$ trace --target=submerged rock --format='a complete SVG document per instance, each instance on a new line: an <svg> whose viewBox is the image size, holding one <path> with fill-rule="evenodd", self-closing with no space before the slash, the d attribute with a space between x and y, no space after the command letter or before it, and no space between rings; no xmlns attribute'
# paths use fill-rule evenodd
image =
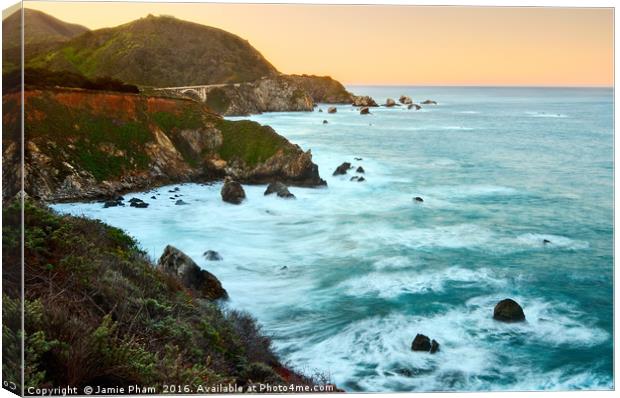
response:
<svg viewBox="0 0 620 398"><path fill-rule="evenodd" d="M105 201L103 207L105 208L121 206L124 206L123 199L122 197L118 197L117 199Z"/></svg>
<svg viewBox="0 0 620 398"><path fill-rule="evenodd" d="M196 291L203 297L212 300L228 298L228 294L219 281L214 275L207 271L200 268L191 258L181 251L173 246L167 245L164 251L158 262L157 268L167 274L178 278L183 285L188 288Z"/></svg>
<svg viewBox="0 0 620 398"><path fill-rule="evenodd" d="M333 113L337 113L337 108L335 107L329 107L328 109L328 113L332 114Z"/></svg>
<svg viewBox="0 0 620 398"><path fill-rule="evenodd" d="M354 160L358 161L362 161L364 159L360 157L355 157Z"/></svg>
<svg viewBox="0 0 620 398"><path fill-rule="evenodd" d="M412 103L408 105L408 109L416 108L414 109L417 110L418 110L422 108L420 105Z"/></svg>
<svg viewBox="0 0 620 398"><path fill-rule="evenodd" d="M224 201L233 204L239 204L245 199L246 195L244 190L242 186L239 182L233 180L227 177L221 190L221 196Z"/></svg>
<svg viewBox="0 0 620 398"><path fill-rule="evenodd" d="M276 193L278 197L285 198L295 198L295 195L291 193L286 185L280 182L272 182L274 183L270 183L264 193L264 195L269 195L273 193Z"/></svg>
<svg viewBox="0 0 620 398"><path fill-rule="evenodd" d="M322 112L324 111L320 108L319 107L318 112Z"/></svg>
<svg viewBox="0 0 620 398"><path fill-rule="evenodd" d="M359 166L356 170L357 173L365 173L365 171L363 167L361 166Z"/></svg>
<svg viewBox="0 0 620 398"><path fill-rule="evenodd" d="M493 319L498 321L510 323L515 322L520 322L525 321L525 316L522 307L515 301L509 298L507 298L498 302L494 308Z"/></svg>
<svg viewBox="0 0 620 398"><path fill-rule="evenodd" d="M350 178L350 181L354 181L361 182L365 181L365 178L362 176L354 176Z"/></svg>
<svg viewBox="0 0 620 398"><path fill-rule="evenodd" d="M351 164L349 162L345 162L336 168L336 169L333 173L334 177L336 175L342 175L346 174L349 169L351 168Z"/></svg>
<svg viewBox="0 0 620 398"><path fill-rule="evenodd" d="M368 107L364 107L360 109L360 114L363 115L370 114L369 108Z"/></svg>
<svg viewBox="0 0 620 398"><path fill-rule="evenodd" d="M140 199L136 198L132 198L129 200L130 206L130 207L141 208L146 208L150 205L149 204Z"/></svg>
<svg viewBox="0 0 620 398"><path fill-rule="evenodd" d="M223 260L222 256L216 251L212 250L208 250L203 253L203 255L207 261L219 261Z"/></svg>
<svg viewBox="0 0 620 398"><path fill-rule="evenodd" d="M186 205L190 204L186 202L181 199L180 199L176 201L175 204L176 205Z"/></svg>
<svg viewBox="0 0 620 398"><path fill-rule="evenodd" d="M421 334L417 334L414 339L411 346L411 351L419 351L428 352L432 354L439 350L439 344L436 340L432 340L425 335Z"/></svg>
<svg viewBox="0 0 620 398"><path fill-rule="evenodd" d="M328 124L328 121L327 120L323 120L322 124L323 123L324 124Z"/></svg>
<svg viewBox="0 0 620 398"><path fill-rule="evenodd" d="M547 239L543 239L543 244L546 245L552 243L551 241Z"/></svg>
<svg viewBox="0 0 620 398"><path fill-rule="evenodd" d="M392 107L396 105L396 102L391 98L387 98L385 106L388 107Z"/></svg>
<svg viewBox="0 0 620 398"><path fill-rule="evenodd" d="M437 102L433 100L428 99L424 101L423 100L422 104L427 105L436 105L437 103Z"/></svg>

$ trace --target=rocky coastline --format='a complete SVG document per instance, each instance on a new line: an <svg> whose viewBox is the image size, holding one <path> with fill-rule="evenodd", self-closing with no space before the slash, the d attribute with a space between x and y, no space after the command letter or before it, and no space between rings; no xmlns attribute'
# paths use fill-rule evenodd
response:
<svg viewBox="0 0 620 398"><path fill-rule="evenodd" d="M274 76L265 76L255 81L244 83L207 85L203 86L161 89L154 90L153 93L180 98L188 98L205 103L216 112L225 116L243 116L268 112L281 112L312 111L317 103L352 104L356 97L345 89L342 84L328 76L298 75L290 75L281 74Z"/></svg>
<svg viewBox="0 0 620 398"><path fill-rule="evenodd" d="M132 191L148 189L172 183L217 181L227 176L246 184L268 183L277 180L289 185L310 187L326 185L319 175L318 166L312 162L312 154L293 144L270 128L251 121L226 121L203 104L194 101L170 98L159 98L123 93L97 92L73 89L51 89L26 91L26 140L24 177L26 194L34 199L49 202L78 201L106 198ZM20 148L19 143L19 113L7 112L3 122L4 135L3 198L11 198L19 191ZM16 109L19 105L19 93L2 96L5 109Z"/></svg>

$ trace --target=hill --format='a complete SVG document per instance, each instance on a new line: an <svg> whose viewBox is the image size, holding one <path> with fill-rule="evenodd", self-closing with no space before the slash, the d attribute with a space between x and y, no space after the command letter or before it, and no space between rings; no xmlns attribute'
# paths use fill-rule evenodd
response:
<svg viewBox="0 0 620 398"><path fill-rule="evenodd" d="M24 9L25 30L24 35L25 46L24 50L26 60L29 60L40 54L46 53L56 46L63 42L88 31L88 29L80 25L65 22L51 16L40 11L29 9ZM21 46L21 14L19 11L12 14L3 20L3 35L2 39L3 63L3 73L9 72L20 68Z"/></svg>
<svg viewBox="0 0 620 398"><path fill-rule="evenodd" d="M253 81L262 77L276 75L277 71L262 55L245 40L223 30L177 19L169 16L149 16L120 26L88 32L68 41L58 48L46 54L38 56L30 62L30 66L48 68L54 70L67 70L81 73L90 78L101 76L109 76L133 84L158 87Z"/></svg>
<svg viewBox="0 0 620 398"><path fill-rule="evenodd" d="M116 387L147 386L157 390L132 392L171 393L191 392L186 390L166 390L163 385L192 387L194 393L205 394L210 391L196 391L197 386L212 388L219 384L234 384L247 390L254 383L314 385L314 381L285 367L271 349L271 339L262 335L259 327L249 315L235 311L224 312L215 302L202 297L195 291L185 287L179 279L166 273L154 265L133 239L120 230L91 219L57 215L46 207L27 200L24 207L24 223L25 281L23 303L25 353L24 382L26 388L72 386L81 395L85 386ZM21 246L21 205L16 201L3 207L3 375L6 380L20 380L21 310L21 265L19 253Z"/></svg>
<svg viewBox="0 0 620 398"><path fill-rule="evenodd" d="M36 10L24 8L24 27L25 25L24 40L26 45L66 41L83 33L88 31L88 28L80 25L65 22L43 12ZM21 42L21 14L19 11L12 14L3 20L3 37L2 41L3 49L7 49L13 47L19 47Z"/></svg>

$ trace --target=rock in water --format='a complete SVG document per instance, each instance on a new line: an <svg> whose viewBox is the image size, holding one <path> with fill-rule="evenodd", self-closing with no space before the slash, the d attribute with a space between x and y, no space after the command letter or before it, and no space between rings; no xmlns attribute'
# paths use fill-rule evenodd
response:
<svg viewBox="0 0 620 398"><path fill-rule="evenodd" d="M207 261L219 261L223 260L222 256L216 251L210 250L208 250L203 253L203 255Z"/></svg>
<svg viewBox="0 0 620 398"><path fill-rule="evenodd" d="M362 166L359 166L356 170L357 173L365 173L365 171Z"/></svg>
<svg viewBox="0 0 620 398"><path fill-rule="evenodd" d="M378 106L378 105L374 99L369 96L354 96L353 100L352 101L352 105L358 107L374 107Z"/></svg>
<svg viewBox="0 0 620 398"><path fill-rule="evenodd" d="M392 107L396 105L396 102L391 98L387 98L385 106L388 107Z"/></svg>
<svg viewBox="0 0 620 398"><path fill-rule="evenodd" d="M414 201L419 202L424 202L423 198L422 198L418 196L414 198Z"/></svg>
<svg viewBox="0 0 620 398"><path fill-rule="evenodd" d="M547 239L543 239L543 245L546 245L551 243L551 241Z"/></svg>
<svg viewBox="0 0 620 398"><path fill-rule="evenodd" d="M273 193L276 193L278 197L285 198L295 198L295 195L291 193L286 185L280 182L273 182L275 183L270 183L265 192L264 191L264 195L269 195Z"/></svg>
<svg viewBox="0 0 620 398"><path fill-rule="evenodd" d="M422 104L427 105L436 105L437 103L437 102L433 100L428 99L424 101L423 100Z"/></svg>
<svg viewBox="0 0 620 398"><path fill-rule="evenodd" d="M346 174L349 169L351 168L351 164L349 162L345 162L336 168L336 169L333 173L334 177L336 175L342 175Z"/></svg>
<svg viewBox="0 0 620 398"><path fill-rule="evenodd" d="M439 349L439 343L435 340L433 339L431 342L431 348L430 353L432 354L438 351Z"/></svg>
<svg viewBox="0 0 620 398"><path fill-rule="evenodd" d="M337 113L337 108L335 107L329 107L328 109L328 113L332 114L333 113Z"/></svg>
<svg viewBox="0 0 620 398"><path fill-rule="evenodd" d="M525 321L525 316L522 307L515 301L509 298L507 298L497 303L494 310L493 318L498 321L506 322L510 323L515 322L520 322Z"/></svg>
<svg viewBox="0 0 620 398"><path fill-rule="evenodd" d="M120 206L124 206L123 199L123 197L119 197L113 200L108 200L104 202L104 208L115 207Z"/></svg>
<svg viewBox="0 0 620 398"><path fill-rule="evenodd" d="M245 192L242 186L239 182L233 180L227 177L221 190L221 194L223 201L233 204L239 204L246 198Z"/></svg>
<svg viewBox="0 0 620 398"><path fill-rule="evenodd" d="M223 298L228 298L228 294L219 281L214 275L205 270L202 270L188 255L168 244L158 262L157 268L167 274L178 278L185 287L196 291L203 297L212 300Z"/></svg>
<svg viewBox="0 0 620 398"><path fill-rule="evenodd" d="M322 124L323 123L324 124L328 124L328 121L327 120L323 120Z"/></svg>
<svg viewBox="0 0 620 398"><path fill-rule="evenodd" d="M360 109L360 114L363 115L370 114L369 108L368 107L364 107Z"/></svg>
<svg viewBox="0 0 620 398"><path fill-rule="evenodd" d="M409 96L403 95L401 95L399 99L399 103L407 105L412 104L413 101L412 100Z"/></svg>
<svg viewBox="0 0 620 398"><path fill-rule="evenodd" d="M431 339L425 335L421 334L417 334L414 339L411 346L411 351L419 351L428 352L432 354L439 350L439 344L434 338L431 342Z"/></svg>
<svg viewBox="0 0 620 398"><path fill-rule="evenodd" d="M318 111L319 112L323 112L323 111L320 107Z"/></svg>
<svg viewBox="0 0 620 398"><path fill-rule="evenodd" d="M136 198L129 199L130 207L141 208L146 208L150 205L149 204L140 199Z"/></svg>
<svg viewBox="0 0 620 398"><path fill-rule="evenodd" d="M188 203L182 200L177 200L175 203L175 205L188 205Z"/></svg>
<svg viewBox="0 0 620 398"><path fill-rule="evenodd" d="M421 109L421 106L417 104L413 104L413 103L408 105L408 109L416 108L414 109L418 110Z"/></svg>

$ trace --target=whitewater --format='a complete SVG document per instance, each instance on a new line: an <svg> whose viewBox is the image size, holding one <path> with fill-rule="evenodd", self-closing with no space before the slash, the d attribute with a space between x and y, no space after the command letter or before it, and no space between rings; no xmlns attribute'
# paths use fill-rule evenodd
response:
<svg viewBox="0 0 620 398"><path fill-rule="evenodd" d="M337 105L337 114L327 114L328 104L319 104L315 112L273 113L251 116L252 120L272 126L278 133L311 152L327 188L290 188L296 200L263 195L266 185L245 186L247 198L239 207L221 201L221 184L179 184L124 196L141 198L151 205L146 209L123 207L105 208L98 202L53 204L56 211L100 219L133 235L155 262L167 244L174 245L219 278L231 297L225 306L251 312L260 322L284 360L305 373L321 372L347 392L613 389L613 90L602 88L358 87L347 88L359 95L370 95L379 102L405 94L420 102L428 98L438 102L416 111L403 106L372 108L369 116L348 105ZM494 303L509 296L522 304L527 321L521 324L504 324L492 320ZM434 355L411 351L411 341L420 332L440 342L440 351ZM334 169L346 160L356 167L343 176L331 176ZM215 249L224 260L208 262L201 253ZM363 182L349 181L359 165L365 170ZM167 191L179 186L178 198ZM177 198L189 203L185 206L175 206Z"/></svg>

